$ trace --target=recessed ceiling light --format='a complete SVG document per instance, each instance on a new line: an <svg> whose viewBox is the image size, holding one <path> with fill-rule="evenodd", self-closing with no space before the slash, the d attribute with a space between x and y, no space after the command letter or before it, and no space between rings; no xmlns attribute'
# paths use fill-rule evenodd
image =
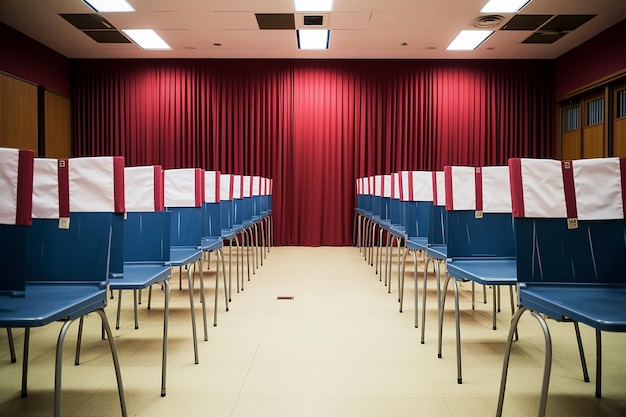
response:
<svg viewBox="0 0 626 417"><path fill-rule="evenodd" d="M126 29L121 31L134 41L137 45L143 49L158 50L168 50L172 48L152 29Z"/></svg>
<svg viewBox="0 0 626 417"><path fill-rule="evenodd" d="M530 0L489 0L485 6L481 9L481 13L516 13L520 10L530 2Z"/></svg>
<svg viewBox="0 0 626 417"><path fill-rule="evenodd" d="M85 3L93 9L98 12L132 12L136 10L125 0L83 0L84 4Z"/></svg>
<svg viewBox="0 0 626 417"><path fill-rule="evenodd" d="M461 51L474 50L491 35L494 31L474 30L462 30L450 44L448 45L447 50L452 50Z"/></svg>
<svg viewBox="0 0 626 417"><path fill-rule="evenodd" d="M310 29L304 30L300 29L302 30L297 30L298 41L298 45L299 49L306 50L319 50L328 49L330 31L328 30Z"/></svg>
<svg viewBox="0 0 626 417"><path fill-rule="evenodd" d="M295 12L311 12L332 11L333 7L333 0L294 0Z"/></svg>

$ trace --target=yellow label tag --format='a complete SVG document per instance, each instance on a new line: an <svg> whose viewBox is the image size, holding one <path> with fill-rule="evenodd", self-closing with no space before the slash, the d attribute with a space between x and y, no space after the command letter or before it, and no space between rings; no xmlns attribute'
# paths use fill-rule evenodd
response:
<svg viewBox="0 0 626 417"><path fill-rule="evenodd" d="M70 225L70 218L68 217L61 217L63 218L59 218L59 229L65 229L65 230L69 229Z"/></svg>
<svg viewBox="0 0 626 417"><path fill-rule="evenodd" d="M577 218L569 218L568 217L567 222L568 229L572 230L573 229L577 229L578 227L578 222Z"/></svg>
<svg viewBox="0 0 626 417"><path fill-rule="evenodd" d="M484 218L483 217L483 211L479 210L476 210L475 213L475 218L480 219Z"/></svg>

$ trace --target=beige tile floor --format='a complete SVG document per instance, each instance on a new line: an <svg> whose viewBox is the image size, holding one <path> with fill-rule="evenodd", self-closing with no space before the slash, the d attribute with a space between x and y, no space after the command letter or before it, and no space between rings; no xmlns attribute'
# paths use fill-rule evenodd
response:
<svg viewBox="0 0 626 417"><path fill-rule="evenodd" d="M377 416L481 417L495 415L504 346L510 313L506 307L498 317L498 331L491 330L491 305L479 303L472 312L469 284L461 288L464 384L457 384L452 310L446 313L442 360L436 357L436 307L434 291L428 293L426 344L419 344L419 330L413 327L412 281L407 279L405 312L399 314L395 289L390 295L355 247L275 247L241 294L234 294L230 311L225 313L221 297L217 327L209 327L209 341L199 341L200 364L194 365L187 292L178 290L177 272L173 277L169 347L168 389L166 398L160 398L160 366L162 323L162 292L155 291L152 310L140 305L140 330L133 330L131 293L124 295L122 328L114 333L121 362L129 416L175 416L292 417ZM594 331L582 328L592 383L583 383L571 324L550 322L555 351L547 415L557 416L626 416L626 338L620 334L604 334L604 399L594 399L595 364ZM69 333L64 354L63 383L63 416L120 416L113 371L106 343L100 340L99 320L92 314L87 321L81 366L73 366L75 327ZM54 348L60 324L32 330L28 398L19 398L21 353L16 364L10 364L5 331L0 331L0 416L46 416L52 414ZM520 340L514 346L504 416L536 416L543 357L543 337L535 321L526 315L521 321ZM207 296L212 301L213 271L206 274ZM106 307L109 318L114 325L115 302ZM24 332L15 330L16 344L21 348ZM278 296L293 296L294 300L277 300ZM413 276L409 265L406 278Z"/></svg>

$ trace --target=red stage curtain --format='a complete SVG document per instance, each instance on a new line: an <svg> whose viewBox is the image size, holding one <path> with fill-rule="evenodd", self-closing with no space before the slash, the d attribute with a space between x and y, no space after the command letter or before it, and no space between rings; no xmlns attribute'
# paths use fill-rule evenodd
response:
<svg viewBox="0 0 626 417"><path fill-rule="evenodd" d="M333 61L230 60L76 60L72 62L73 142L75 155L124 155L128 165L161 164L164 168L198 167L232 173L267 176L274 179L275 242L280 245L351 245L355 179L361 176L416 169L440 169L449 164L485 165L504 164L509 157L553 157L555 152L554 71L553 61Z"/></svg>

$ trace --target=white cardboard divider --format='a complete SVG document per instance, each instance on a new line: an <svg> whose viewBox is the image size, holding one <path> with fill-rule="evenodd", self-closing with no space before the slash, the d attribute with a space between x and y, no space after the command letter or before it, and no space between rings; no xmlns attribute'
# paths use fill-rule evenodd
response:
<svg viewBox="0 0 626 417"><path fill-rule="evenodd" d="M242 190L243 198L247 198L252 196L252 177L250 176L245 175L241 177L243 182L242 186Z"/></svg>
<svg viewBox="0 0 626 417"><path fill-rule="evenodd" d="M445 183L445 177L443 171L436 171L434 174L435 182L436 180L434 192L436 192L436 201L434 201L434 205L441 206L446 206ZM434 196L432 200L435 200Z"/></svg>
<svg viewBox="0 0 626 417"><path fill-rule="evenodd" d="M220 171L205 171L205 197L204 201L207 203L219 203L221 191L220 186L221 175Z"/></svg>
<svg viewBox="0 0 626 417"><path fill-rule="evenodd" d="M567 218L567 211L566 207L561 162L556 160L542 159L521 159L521 190L512 190L512 193L521 191L523 199L523 207L524 217L535 218Z"/></svg>
<svg viewBox="0 0 626 417"><path fill-rule="evenodd" d="M378 175L374 176L374 196L381 197L382 197L383 187L383 176L381 175Z"/></svg>
<svg viewBox="0 0 626 417"><path fill-rule="evenodd" d="M255 196L260 196L261 194L261 177L259 176L253 176L252 179L252 195Z"/></svg>
<svg viewBox="0 0 626 417"><path fill-rule="evenodd" d="M384 197L391 198L392 188L392 178L391 174L385 174L387 175L383 175L382 194L381 196Z"/></svg>
<svg viewBox="0 0 626 417"><path fill-rule="evenodd" d="M402 171L399 173L400 189L400 199L403 201L410 201L411 194L409 191L410 182L409 181L409 177L413 174L409 171Z"/></svg>
<svg viewBox="0 0 626 417"><path fill-rule="evenodd" d="M42 219L60 219L59 198L59 190L58 159L34 158L34 164L33 187L33 200L32 217Z"/></svg>
<svg viewBox="0 0 626 417"><path fill-rule="evenodd" d="M578 220L597 220L624 219L620 162L618 157L612 158L597 158L572 161Z"/></svg>
<svg viewBox="0 0 626 417"><path fill-rule="evenodd" d="M233 180L233 198L236 199L242 199L243 197L243 193L242 184L243 180L241 175L234 174L233 176L232 174Z"/></svg>
<svg viewBox="0 0 626 417"><path fill-rule="evenodd" d="M16 220L18 200L18 184L19 162L19 149L0 148L0 197L0 224L16 224Z"/></svg>
<svg viewBox="0 0 626 417"><path fill-rule="evenodd" d="M155 166L137 166L135 167L126 167L124 171L125 175L125 203L127 212L152 212L157 210L155 203Z"/></svg>
<svg viewBox="0 0 626 417"><path fill-rule="evenodd" d="M220 176L220 201L232 201L233 197L233 185L232 183L233 179L231 174L223 174L223 172Z"/></svg>
<svg viewBox="0 0 626 417"><path fill-rule="evenodd" d="M451 166L444 171L446 175L445 187L446 191L446 210L476 210L476 204L475 167Z"/></svg>
<svg viewBox="0 0 626 417"><path fill-rule="evenodd" d="M425 201L432 202L433 200L432 176L432 172L428 171L411 171L413 188L412 195L412 201Z"/></svg>
<svg viewBox="0 0 626 417"><path fill-rule="evenodd" d="M124 186L123 157L85 157L83 158L73 158L68 160L69 191L70 199L70 212L125 212L124 197Z"/></svg>
<svg viewBox="0 0 626 417"><path fill-rule="evenodd" d="M182 169L171 169L165 170L165 179L164 183L165 195L165 207L199 207L198 200L198 196L204 192L203 185L197 183L196 168L184 168Z"/></svg>
<svg viewBox="0 0 626 417"><path fill-rule="evenodd" d="M492 166L481 168L482 174L482 204L484 213L511 213L512 209L511 202L511 197L509 171L508 166Z"/></svg>

